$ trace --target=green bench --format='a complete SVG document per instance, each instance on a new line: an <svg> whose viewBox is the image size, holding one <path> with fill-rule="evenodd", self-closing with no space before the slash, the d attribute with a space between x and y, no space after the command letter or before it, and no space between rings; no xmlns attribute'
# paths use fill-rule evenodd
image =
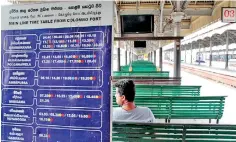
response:
<svg viewBox="0 0 236 142"><path fill-rule="evenodd" d="M145 65L156 66L152 63L150 62L144 63L140 63L134 62L129 65L136 66L140 66Z"/></svg>
<svg viewBox="0 0 236 142"><path fill-rule="evenodd" d="M112 83L114 83L121 79L129 79L133 80L135 84L144 85L181 85L181 78L171 77L151 77L145 76L147 77L143 76L113 76L112 79Z"/></svg>
<svg viewBox="0 0 236 142"><path fill-rule="evenodd" d="M131 65L154 65L154 63L149 61L134 61L129 64Z"/></svg>
<svg viewBox="0 0 236 142"><path fill-rule="evenodd" d="M146 72L149 71L157 71L157 68L154 66L132 66L132 71ZM121 71L129 71L130 67L131 66L121 66Z"/></svg>
<svg viewBox="0 0 236 142"><path fill-rule="evenodd" d="M146 72L149 71L157 71L157 69L156 64L155 66L152 62L148 61L135 61L131 62L129 65L123 66L121 66L121 71L129 71L130 67L132 67L132 71Z"/></svg>
<svg viewBox="0 0 236 142"><path fill-rule="evenodd" d="M143 64L150 64L154 65L154 63L149 61L139 60L140 61L135 61L131 62L131 65L135 65L138 64L136 65Z"/></svg>
<svg viewBox="0 0 236 142"><path fill-rule="evenodd" d="M140 71L142 72L138 71L130 71L132 72L126 71L114 71L113 74L113 76L143 76L158 77L169 77L169 72L167 71L158 72L156 71L150 71L144 72Z"/></svg>
<svg viewBox="0 0 236 142"><path fill-rule="evenodd" d="M200 90L201 86L167 86L149 85L137 85L135 86L136 92L136 96L200 96ZM113 95L116 92L115 87L113 87Z"/></svg>
<svg viewBox="0 0 236 142"><path fill-rule="evenodd" d="M219 121L222 117L223 116L225 100L225 96L203 96L193 97L187 96L189 97L183 96L136 96L135 99L135 104L138 106L143 106L147 107L151 109L156 119L165 119L166 122L170 122L171 119L209 119L209 123L211 123L211 119L216 119L216 122L219 123ZM113 107L118 107L118 106L115 101L115 96L113 96Z"/></svg>
<svg viewBox="0 0 236 142"><path fill-rule="evenodd" d="M142 123L120 122L113 122L112 135L112 141L115 142L236 142L236 125L227 125L201 124L164 124L146 123Z"/></svg>

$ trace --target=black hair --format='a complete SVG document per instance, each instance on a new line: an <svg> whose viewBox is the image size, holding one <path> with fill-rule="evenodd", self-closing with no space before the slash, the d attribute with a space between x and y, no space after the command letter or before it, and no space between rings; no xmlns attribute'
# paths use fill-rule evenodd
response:
<svg viewBox="0 0 236 142"><path fill-rule="evenodd" d="M133 102L135 98L135 85L133 81L132 80L128 80L125 79L121 80L120 80L116 82L114 86L118 88L118 92L120 95L124 95L127 101L129 102Z"/></svg>

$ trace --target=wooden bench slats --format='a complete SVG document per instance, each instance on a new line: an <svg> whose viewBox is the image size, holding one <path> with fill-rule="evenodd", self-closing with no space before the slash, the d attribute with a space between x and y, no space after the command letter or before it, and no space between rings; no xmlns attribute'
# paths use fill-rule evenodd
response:
<svg viewBox="0 0 236 142"><path fill-rule="evenodd" d="M159 142L182 142L182 140L167 140L155 139L157 140L151 139L147 139L133 138L128 138L124 140L126 141L122 141L125 139L121 138L114 138L113 141L116 142L156 142L154 141Z"/></svg>
<svg viewBox="0 0 236 142"><path fill-rule="evenodd" d="M112 82L113 84L118 81L116 80L125 79L129 79L133 80L136 85L174 85L174 86L182 84L181 83L181 78L165 77L156 77L140 76L129 76L125 77L119 76L113 76L112 78Z"/></svg>
<svg viewBox="0 0 236 142"><path fill-rule="evenodd" d="M236 142L236 140L228 140L222 139L224 140L220 139L216 140L217 139L209 140L204 139L198 140L200 139L196 140L192 139L194 140L192 140L190 139L186 142L200 142L198 141L203 142Z"/></svg>
<svg viewBox="0 0 236 142"><path fill-rule="evenodd" d="M147 72L139 71L135 71L135 70L130 72L128 71L115 71L113 72L113 76L124 76L122 77L127 76L142 76L157 77L169 77L169 72L165 71L161 72L153 71L148 71L150 72L146 71ZM154 70L156 70L155 68Z"/></svg>
<svg viewBox="0 0 236 142"><path fill-rule="evenodd" d="M236 125L223 125L201 124L165 124L167 125L152 123L146 124L142 123L130 124L115 122L113 124L113 136L112 138L114 142L123 141L129 141L133 142L138 141L146 142L147 140L150 141L154 141L173 142L177 141L186 142L226 142L236 142Z"/></svg>
<svg viewBox="0 0 236 142"><path fill-rule="evenodd" d="M200 90L201 86L166 86L148 85L136 85L136 96L155 96L200 96ZM116 92L116 90L114 86L113 89L113 96Z"/></svg>
<svg viewBox="0 0 236 142"><path fill-rule="evenodd" d="M224 110L225 96L211 96L187 97L183 96L179 97L173 96L170 97L168 96L152 97L142 96L136 96L135 100L135 104L138 106L142 106L147 107L151 109L155 117L155 118L172 120L170 119L217 119L217 122L223 115ZM114 96L113 104L114 108L118 106L115 101L115 97Z"/></svg>

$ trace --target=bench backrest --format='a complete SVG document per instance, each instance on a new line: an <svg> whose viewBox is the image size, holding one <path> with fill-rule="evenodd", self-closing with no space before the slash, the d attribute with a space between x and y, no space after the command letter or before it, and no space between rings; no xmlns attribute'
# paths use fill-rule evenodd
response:
<svg viewBox="0 0 236 142"><path fill-rule="evenodd" d="M157 71L157 68L155 67L132 67L132 71L146 72L149 71ZM121 67L121 71L129 71L130 68L128 67Z"/></svg>
<svg viewBox="0 0 236 142"><path fill-rule="evenodd" d="M158 72L156 71L148 71L150 72L146 71L148 72L133 71L132 72L126 71L114 71L113 74L113 76L142 76L157 77L169 77L169 72L167 71Z"/></svg>
<svg viewBox="0 0 236 142"><path fill-rule="evenodd" d="M143 106L147 107L151 109L155 117L155 118L166 119L215 119L219 120L223 116L225 100L225 96L205 96L193 97L177 96L179 97L171 96L160 96L156 97L152 96L136 96L135 99L135 104L138 106ZM113 105L114 107L118 107L115 101L115 96L113 99Z"/></svg>
<svg viewBox="0 0 236 142"><path fill-rule="evenodd" d="M115 83L117 80L122 79L129 79L133 80L135 84L140 85L181 85L181 78L169 77L156 77L134 76L113 76L112 79L112 83Z"/></svg>
<svg viewBox="0 0 236 142"><path fill-rule="evenodd" d="M153 64L153 62L148 61L146 61L142 60L144 61L138 60L140 61L135 61L131 62L132 66L134 64Z"/></svg>
<svg viewBox="0 0 236 142"><path fill-rule="evenodd" d="M139 95L148 96L200 96L200 90L201 86L167 86L149 85L137 85L135 86L136 92L136 96L141 96ZM113 87L113 95L116 92L115 87Z"/></svg>
<svg viewBox="0 0 236 142"><path fill-rule="evenodd" d="M223 125L201 124L151 124L135 123L137 124L131 123L127 123L113 122L112 141L115 142L128 142L126 141L133 142L151 142L155 141L160 142L226 142L224 141L231 142L236 142L236 125Z"/></svg>

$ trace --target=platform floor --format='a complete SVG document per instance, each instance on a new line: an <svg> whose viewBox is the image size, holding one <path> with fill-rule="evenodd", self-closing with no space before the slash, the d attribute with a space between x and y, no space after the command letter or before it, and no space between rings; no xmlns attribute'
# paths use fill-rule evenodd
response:
<svg viewBox="0 0 236 142"><path fill-rule="evenodd" d="M236 71L232 70L228 70L212 67L205 66L193 64L180 63L186 66L192 67L203 70L217 73L222 74L224 74L230 76L236 77Z"/></svg>
<svg viewBox="0 0 236 142"><path fill-rule="evenodd" d="M235 88L219 83L206 79L200 77L183 71L181 72L182 80L182 85L198 85L202 86L201 91L201 96L227 96L226 101L224 113L222 119L220 120L220 124L236 124L236 88ZM209 120L173 120L170 122L175 123L209 123ZM164 65L163 67L163 71L170 71L170 76L173 76L173 67L172 67L168 65ZM165 120L156 120L162 122ZM212 120L212 123L215 123L215 120Z"/></svg>

